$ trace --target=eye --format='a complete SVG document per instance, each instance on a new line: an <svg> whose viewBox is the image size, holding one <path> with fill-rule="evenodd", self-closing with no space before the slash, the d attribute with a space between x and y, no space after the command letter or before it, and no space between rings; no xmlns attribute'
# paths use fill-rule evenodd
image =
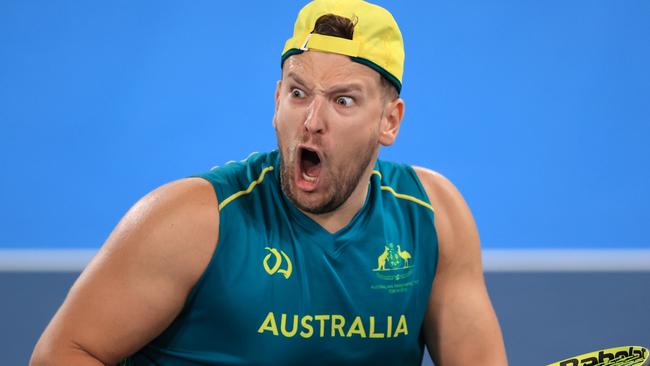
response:
<svg viewBox="0 0 650 366"><path fill-rule="evenodd" d="M352 106L354 102L354 100L352 97L346 96L341 96L336 98L336 103L343 106Z"/></svg>
<svg viewBox="0 0 650 366"><path fill-rule="evenodd" d="M302 98L305 96L305 93L301 90L297 88L295 88L291 90L291 93L293 97Z"/></svg>

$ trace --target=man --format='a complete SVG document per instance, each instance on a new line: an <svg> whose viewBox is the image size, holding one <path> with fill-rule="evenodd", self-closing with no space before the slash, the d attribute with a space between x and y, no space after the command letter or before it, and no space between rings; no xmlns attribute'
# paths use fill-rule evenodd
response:
<svg viewBox="0 0 650 366"><path fill-rule="evenodd" d="M467 206L452 184L434 171L377 160L379 147L394 143L404 112L404 101L399 97L404 59L401 33L387 10L361 1L317 0L302 8L282 56L282 77L276 88L274 121L279 149L220 167L200 176L169 183L146 196L124 216L98 254L81 275L36 346L31 363L54 365L145 364L178 365L421 364L424 342L438 365L503 365L507 363L500 329L484 284L477 231Z"/></svg>

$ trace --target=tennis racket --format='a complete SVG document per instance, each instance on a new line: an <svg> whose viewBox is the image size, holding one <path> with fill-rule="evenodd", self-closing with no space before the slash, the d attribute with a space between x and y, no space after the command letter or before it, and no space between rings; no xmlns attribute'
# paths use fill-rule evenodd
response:
<svg viewBox="0 0 650 366"><path fill-rule="evenodd" d="M650 353L647 348L639 346L624 346L618 347L603 349L570 358L554 363L547 366L650 366Z"/></svg>

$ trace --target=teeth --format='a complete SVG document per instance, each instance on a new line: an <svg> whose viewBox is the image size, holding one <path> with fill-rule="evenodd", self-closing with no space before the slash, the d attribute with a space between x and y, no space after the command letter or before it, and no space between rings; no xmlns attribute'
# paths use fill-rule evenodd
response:
<svg viewBox="0 0 650 366"><path fill-rule="evenodd" d="M302 176L304 180L308 182L313 183L315 182L317 178L316 177L312 177L308 175L304 172L302 172Z"/></svg>

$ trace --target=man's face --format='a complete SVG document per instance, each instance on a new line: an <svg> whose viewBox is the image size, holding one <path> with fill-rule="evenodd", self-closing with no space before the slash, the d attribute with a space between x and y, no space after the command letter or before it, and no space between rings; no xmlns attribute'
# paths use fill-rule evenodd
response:
<svg viewBox="0 0 650 366"><path fill-rule="evenodd" d="M278 83L274 121L281 158L281 182L283 191L296 206L304 211L315 214L331 212L345 202L354 190L366 183L359 181L374 161L380 144L380 131L386 102L380 87L379 74L370 68L351 61L348 56L310 51L289 58L285 61L282 80Z"/></svg>

